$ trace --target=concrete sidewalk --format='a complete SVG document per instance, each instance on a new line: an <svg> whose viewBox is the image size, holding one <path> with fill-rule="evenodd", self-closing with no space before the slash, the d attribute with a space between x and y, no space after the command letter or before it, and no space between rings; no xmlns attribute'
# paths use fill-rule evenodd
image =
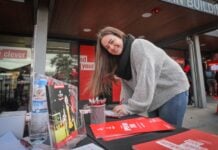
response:
<svg viewBox="0 0 218 150"><path fill-rule="evenodd" d="M218 136L218 115L217 110L218 100L215 100L211 97L207 97L207 107L205 108L197 108L193 106L188 105L187 111L186 111L184 120L183 125L183 127L188 128L196 129L211 133L217 134Z"/></svg>

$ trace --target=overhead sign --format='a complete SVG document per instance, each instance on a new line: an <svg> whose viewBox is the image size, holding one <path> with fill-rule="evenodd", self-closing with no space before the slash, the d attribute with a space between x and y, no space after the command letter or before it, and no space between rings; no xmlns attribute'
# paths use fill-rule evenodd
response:
<svg viewBox="0 0 218 150"><path fill-rule="evenodd" d="M0 49L0 59L6 59L4 58L11 59L9 58L14 59L26 59L27 57L27 51L26 50L22 50L8 49Z"/></svg>
<svg viewBox="0 0 218 150"><path fill-rule="evenodd" d="M177 5L181 6L195 10L203 12L214 15L218 16L218 6L217 4L213 4L202 0L162 0L162 1Z"/></svg>
<svg viewBox="0 0 218 150"><path fill-rule="evenodd" d="M87 59L88 61L88 56L84 55L81 55L80 58L80 70L93 70L91 71L95 70L95 63L93 62L88 62Z"/></svg>
<svg viewBox="0 0 218 150"><path fill-rule="evenodd" d="M16 47L12 47L0 46L0 68L2 68L6 69L11 70L25 66L31 64L31 49L29 48Z"/></svg>
<svg viewBox="0 0 218 150"><path fill-rule="evenodd" d="M82 100L87 100L93 96L90 91L87 90L87 85L89 82L94 72L95 68L95 46L87 45L80 45L80 64L79 81L79 92L80 90L79 99Z"/></svg>

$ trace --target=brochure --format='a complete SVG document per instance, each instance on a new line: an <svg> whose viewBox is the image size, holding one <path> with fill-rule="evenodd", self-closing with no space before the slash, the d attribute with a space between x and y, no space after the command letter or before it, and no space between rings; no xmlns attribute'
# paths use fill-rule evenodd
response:
<svg viewBox="0 0 218 150"><path fill-rule="evenodd" d="M171 136L168 136L168 137L139 144L134 145L132 146L133 150L141 150L150 149L155 150L153 149L164 150L213 150L217 149L218 141L218 135L207 133L199 130L193 129Z"/></svg>
<svg viewBox="0 0 218 150"><path fill-rule="evenodd" d="M128 136L129 135L138 134L147 132L160 131L167 130L171 130L175 129L174 127L160 118L156 117L157 118L136 117L138 118L135 118L123 120L108 122L100 124L91 124L90 126L95 137L96 138L102 138L106 140L111 140L119 138Z"/></svg>

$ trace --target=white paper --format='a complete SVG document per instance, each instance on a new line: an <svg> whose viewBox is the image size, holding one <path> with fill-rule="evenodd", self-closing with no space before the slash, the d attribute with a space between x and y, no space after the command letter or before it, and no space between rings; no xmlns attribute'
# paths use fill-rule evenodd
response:
<svg viewBox="0 0 218 150"><path fill-rule="evenodd" d="M109 117L114 117L119 118L123 116L120 116L120 115L116 113L111 110L105 110L105 115Z"/></svg>
<svg viewBox="0 0 218 150"><path fill-rule="evenodd" d="M7 133L0 137L0 146L2 150L26 150L25 148L20 142L14 135L12 132L7 132Z"/></svg>
<svg viewBox="0 0 218 150"><path fill-rule="evenodd" d="M19 139L21 139L23 136L25 124L25 119L26 111L13 111L9 112L2 112L0 115L0 136L2 136L8 132L10 132L10 131Z"/></svg>
<svg viewBox="0 0 218 150"><path fill-rule="evenodd" d="M104 149L93 143L89 143L91 144L88 144L81 146L77 148L71 149L74 150L104 150Z"/></svg>

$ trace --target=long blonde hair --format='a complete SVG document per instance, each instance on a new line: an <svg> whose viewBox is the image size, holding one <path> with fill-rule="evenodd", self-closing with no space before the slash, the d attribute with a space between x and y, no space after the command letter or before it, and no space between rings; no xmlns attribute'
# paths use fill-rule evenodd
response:
<svg viewBox="0 0 218 150"><path fill-rule="evenodd" d="M114 56L108 53L106 49L102 46L101 41L103 37L107 35L112 34L122 39L126 36L126 34L120 30L113 27L106 27L102 29L101 29L97 35L97 39L95 65L95 70L91 79L89 83L88 88L94 96L98 96L103 93L110 94L110 90L112 82L115 81L114 74L115 71L117 67L117 56Z"/></svg>

